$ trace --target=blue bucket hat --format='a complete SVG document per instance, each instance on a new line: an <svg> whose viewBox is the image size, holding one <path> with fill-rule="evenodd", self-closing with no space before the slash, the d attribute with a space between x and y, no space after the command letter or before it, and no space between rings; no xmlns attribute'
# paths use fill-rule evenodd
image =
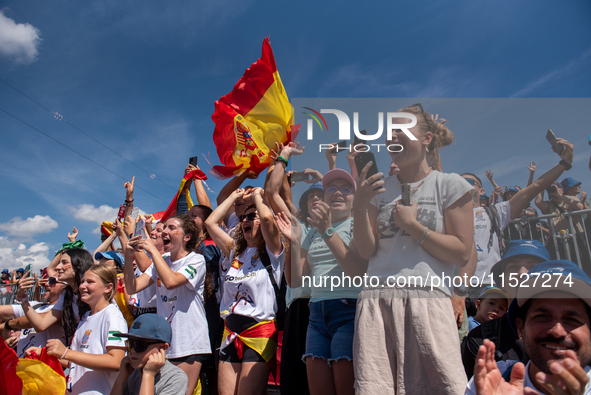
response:
<svg viewBox="0 0 591 395"><path fill-rule="evenodd" d="M508 310L508 318L512 328L517 334L516 319L519 315L521 307L530 299L540 294L551 291L559 291L567 293L584 301L587 305L591 307L591 278L576 264L567 260L548 260L537 265L530 270L528 274L528 279L522 282L516 292L516 296ZM546 282L547 278L550 278L550 283Z"/></svg>
<svg viewBox="0 0 591 395"><path fill-rule="evenodd" d="M110 260L114 260L122 269L124 264L124 260L123 255L115 251L107 251L105 252L97 252L94 257L95 260L99 260L103 258Z"/></svg>
<svg viewBox="0 0 591 395"><path fill-rule="evenodd" d="M302 195L300 198L299 203L299 208L306 207L308 197L310 193L314 190L318 190L323 191L323 188L322 181L318 181L310 185L310 186Z"/></svg>
<svg viewBox="0 0 591 395"><path fill-rule="evenodd" d="M551 259L550 255L543 243L537 240L530 240L522 239L520 240L514 240L509 242L501 260L496 263L491 269L491 273L493 274L493 278L496 283L500 283L500 277L504 270L504 263L510 258L519 255L527 255L539 258L543 261L547 261Z"/></svg>
<svg viewBox="0 0 591 395"><path fill-rule="evenodd" d="M566 177L561 183L563 190L566 193L570 188L581 185L582 183L570 177Z"/></svg>
<svg viewBox="0 0 591 395"><path fill-rule="evenodd" d="M122 338L128 338L132 340L139 340L149 342L162 342L167 343L170 345L172 337L172 331L171 326L166 319L156 314L151 313L147 313L141 315L135 319L130 328L128 333L114 333L114 336Z"/></svg>
<svg viewBox="0 0 591 395"><path fill-rule="evenodd" d="M17 272L24 272L24 269L22 268L20 268L15 271Z"/></svg>
<svg viewBox="0 0 591 395"><path fill-rule="evenodd" d="M9 274L9 273L8 269L3 269L2 272L2 274Z"/></svg>

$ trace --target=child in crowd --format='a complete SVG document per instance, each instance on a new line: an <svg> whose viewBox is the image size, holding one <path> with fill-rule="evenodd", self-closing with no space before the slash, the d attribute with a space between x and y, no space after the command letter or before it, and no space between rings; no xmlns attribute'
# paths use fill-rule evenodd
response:
<svg viewBox="0 0 591 395"><path fill-rule="evenodd" d="M476 305L477 313L474 317L469 317L469 329L470 331L483 323L503 316L506 314L508 307L508 296L506 292L498 287L488 286L483 290L475 304Z"/></svg>
<svg viewBox="0 0 591 395"><path fill-rule="evenodd" d="M133 323L128 333L116 333L115 336L128 339L127 344L128 354L121 362L119 374L111 391L111 395L135 394L174 395L187 393L188 377L182 370L166 360L166 351L169 347L172 337L171 325L160 315L147 313L139 316Z"/></svg>

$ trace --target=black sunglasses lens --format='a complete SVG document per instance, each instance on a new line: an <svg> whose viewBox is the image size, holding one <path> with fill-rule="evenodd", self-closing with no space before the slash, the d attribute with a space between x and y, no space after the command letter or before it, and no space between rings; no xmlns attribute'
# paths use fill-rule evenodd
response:
<svg viewBox="0 0 591 395"><path fill-rule="evenodd" d="M54 277L49 277L48 280L48 285L55 285L57 283L57 279Z"/></svg>
<svg viewBox="0 0 591 395"><path fill-rule="evenodd" d="M129 340L130 349L131 348L133 348L137 353L141 353L145 351L148 347L149 345L150 344L145 342L136 340Z"/></svg>
<svg viewBox="0 0 591 395"><path fill-rule="evenodd" d="M250 221L254 221L256 218L256 213L254 212L250 213L247 216Z"/></svg>

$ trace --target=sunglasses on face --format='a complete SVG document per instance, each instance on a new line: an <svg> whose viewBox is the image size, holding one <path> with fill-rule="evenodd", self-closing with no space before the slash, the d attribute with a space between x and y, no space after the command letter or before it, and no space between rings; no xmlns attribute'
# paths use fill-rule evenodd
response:
<svg viewBox="0 0 591 395"><path fill-rule="evenodd" d="M345 186L338 187L336 186L331 186L330 188L329 186L326 190L327 193L332 194L337 193L335 192L340 191L342 194L347 195L351 194L353 192L353 188Z"/></svg>
<svg viewBox="0 0 591 395"><path fill-rule="evenodd" d="M59 280L55 277L49 277L47 283L50 287L51 286L58 284L58 283L61 284L67 285L67 282L61 281Z"/></svg>
<svg viewBox="0 0 591 395"><path fill-rule="evenodd" d="M480 188L481 186L479 183L474 180L469 178L465 178L465 179L470 185L475 186L475 185Z"/></svg>
<svg viewBox="0 0 591 395"><path fill-rule="evenodd" d="M149 342L141 340L132 340L130 339L126 341L126 346L128 350L134 349L136 353L141 353L147 350L147 349L150 345L159 343L161 342Z"/></svg>
<svg viewBox="0 0 591 395"><path fill-rule="evenodd" d="M243 219L247 219L250 221L255 221L253 220L257 219L257 213L255 212L251 212L251 213L243 215L242 214L239 218L239 221L242 222L245 220Z"/></svg>

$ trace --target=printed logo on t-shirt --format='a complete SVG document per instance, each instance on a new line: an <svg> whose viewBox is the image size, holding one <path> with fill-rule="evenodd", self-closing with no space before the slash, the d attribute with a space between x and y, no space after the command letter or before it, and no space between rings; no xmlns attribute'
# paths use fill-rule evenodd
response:
<svg viewBox="0 0 591 395"><path fill-rule="evenodd" d="M409 236L408 233L402 230L394 223L393 216L393 212L399 199L398 199L393 202L384 205L379 208L377 220L378 235L380 239L385 239L392 238L399 234L402 236ZM420 198L418 201L417 214L417 221L422 225L434 232L437 228L436 207L435 202L431 199Z"/></svg>
<svg viewBox="0 0 591 395"><path fill-rule="evenodd" d="M232 264L231 266L236 269L240 269L240 268L243 264L243 262L239 261L238 258L235 257L232 262Z"/></svg>
<svg viewBox="0 0 591 395"><path fill-rule="evenodd" d="M86 330L83 336L81 346L79 347L84 348L88 348L87 342L88 342L92 329L87 329L89 330Z"/></svg>
<svg viewBox="0 0 591 395"><path fill-rule="evenodd" d="M475 212L475 220L478 221L484 221L485 219L482 210L478 210L476 211Z"/></svg>

